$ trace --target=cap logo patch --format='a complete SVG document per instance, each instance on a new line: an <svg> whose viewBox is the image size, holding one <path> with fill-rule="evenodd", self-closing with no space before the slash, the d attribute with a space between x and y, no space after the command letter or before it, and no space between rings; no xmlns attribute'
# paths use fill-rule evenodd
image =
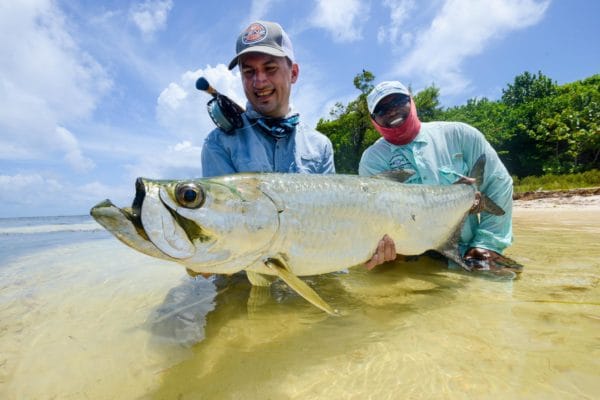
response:
<svg viewBox="0 0 600 400"><path fill-rule="evenodd" d="M263 25L259 23L253 23L247 28L242 37L242 43L247 44L251 44L259 42L263 40L267 35L267 28Z"/></svg>

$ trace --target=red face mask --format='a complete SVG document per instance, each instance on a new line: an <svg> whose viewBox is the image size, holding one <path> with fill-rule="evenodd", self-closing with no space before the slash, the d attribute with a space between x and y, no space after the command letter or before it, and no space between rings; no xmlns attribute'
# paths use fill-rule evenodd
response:
<svg viewBox="0 0 600 400"><path fill-rule="evenodd" d="M391 128L383 127L371 118L371 120L376 130L389 142L395 145L404 145L409 143L416 137L420 130L421 122L418 118L416 108L413 100L411 97L411 105L409 114L404 122L400 126Z"/></svg>

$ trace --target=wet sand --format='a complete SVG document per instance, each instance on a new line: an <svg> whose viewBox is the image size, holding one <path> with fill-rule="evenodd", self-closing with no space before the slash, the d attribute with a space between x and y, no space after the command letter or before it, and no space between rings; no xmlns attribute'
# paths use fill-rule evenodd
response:
<svg viewBox="0 0 600 400"><path fill-rule="evenodd" d="M516 210L539 209L552 209L556 208L565 209L596 209L600 210L600 195L574 195L553 193L544 197L526 200L522 199L514 200L513 205Z"/></svg>

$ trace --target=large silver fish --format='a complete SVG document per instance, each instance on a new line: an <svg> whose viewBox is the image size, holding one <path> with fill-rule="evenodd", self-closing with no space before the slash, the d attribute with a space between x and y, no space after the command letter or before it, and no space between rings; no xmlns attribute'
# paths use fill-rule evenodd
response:
<svg viewBox="0 0 600 400"><path fill-rule="evenodd" d="M401 183L409 174L391 173L376 177L361 177L353 175L261 174L242 174L184 181L154 180L139 178L136 183L136 195L132 207L120 209L107 200L92 208L91 216L124 243L145 254L183 264L187 269L199 273L230 274L244 270L253 284L266 285L278 276L310 302L329 313L335 313L299 276L329 273L364 263L372 257L376 244L386 233L395 241L397 253L405 255L418 255L430 250L435 250L469 270L459 253L457 244L462 226L471 209L481 198L474 184L436 185L410 185ZM479 207L496 214L504 212L484 197ZM475 176L482 178L485 158L474 167Z"/></svg>

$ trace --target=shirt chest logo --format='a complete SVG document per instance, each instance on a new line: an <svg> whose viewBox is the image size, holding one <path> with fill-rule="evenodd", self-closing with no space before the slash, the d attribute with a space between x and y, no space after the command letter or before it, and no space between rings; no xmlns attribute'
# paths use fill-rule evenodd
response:
<svg viewBox="0 0 600 400"><path fill-rule="evenodd" d="M403 169L411 169L413 168L411 164L405 156L401 154L396 154L398 155L393 155L390 160L390 167L392 170Z"/></svg>

